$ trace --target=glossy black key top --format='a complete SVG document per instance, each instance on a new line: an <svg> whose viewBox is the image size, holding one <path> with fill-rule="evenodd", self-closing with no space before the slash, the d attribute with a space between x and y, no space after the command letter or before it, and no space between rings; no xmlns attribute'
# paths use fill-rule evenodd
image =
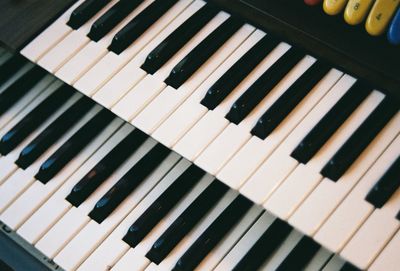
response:
<svg viewBox="0 0 400 271"><path fill-rule="evenodd" d="M292 157L301 163L306 163L314 156L351 114L369 94L372 90L370 87L358 81L352 86L318 123L301 141L291 154Z"/></svg>
<svg viewBox="0 0 400 271"><path fill-rule="evenodd" d="M313 88L329 71L331 68L320 61L317 61L292 85L281 95L278 99L261 117L257 122L251 133L259 138L264 139L271 134L276 127L280 124L301 101Z"/></svg>
<svg viewBox="0 0 400 271"><path fill-rule="evenodd" d="M279 59L259 78L235 101L226 117L229 121L238 124L247 116L282 79L304 56L304 53L292 47Z"/></svg>
<svg viewBox="0 0 400 271"><path fill-rule="evenodd" d="M0 67L0 86L5 82L21 68L26 64L29 62L22 56L18 54L15 54L3 63Z"/></svg>
<svg viewBox="0 0 400 271"><path fill-rule="evenodd" d="M400 221L400 211L399 211L396 216L396 219Z"/></svg>
<svg viewBox="0 0 400 271"><path fill-rule="evenodd" d="M111 0L86 0L75 9L73 11L67 23L68 27L69 26L73 29L77 29L87 22L90 19L98 12L108 4Z"/></svg>
<svg viewBox="0 0 400 271"><path fill-rule="evenodd" d="M0 115L1 115L14 105L17 101L37 84L47 73L45 70L38 66L36 66L30 70L19 78L13 83L4 90L0 95Z"/></svg>
<svg viewBox="0 0 400 271"><path fill-rule="evenodd" d="M165 83L177 89L189 78L195 73L198 68L202 65L241 27L245 24L240 20L233 17L230 17L217 28L210 34L201 42L189 53L174 67L168 77L165 81Z"/></svg>
<svg viewBox="0 0 400 271"><path fill-rule="evenodd" d="M115 52L113 53L119 54L132 44L139 37L153 24L177 2L177 0L156 0L146 8L138 15L134 18L114 36L111 44L108 48L109 50Z"/></svg>
<svg viewBox="0 0 400 271"><path fill-rule="evenodd" d="M201 104L212 110L216 108L232 91L273 49L279 44L279 41L271 35L267 35L259 41L245 54L219 79L213 84L207 92L204 98L202 99Z"/></svg>
<svg viewBox="0 0 400 271"><path fill-rule="evenodd" d="M200 236L180 258L173 269L173 271L179 271L194 270L198 265L210 252L229 232L240 220L250 208L253 204L248 199L241 195L239 195L217 218Z"/></svg>
<svg viewBox="0 0 400 271"><path fill-rule="evenodd" d="M115 147L98 163L75 185L68 196L66 198L71 204L77 207L91 195L122 163L140 147L142 143L146 140L147 136L137 128L127 136Z"/></svg>
<svg viewBox="0 0 400 271"><path fill-rule="evenodd" d="M145 0L120 0L115 4L108 10L99 18L95 21L91 27L90 31L87 36L94 41L98 41L111 31L115 27L133 11L137 7Z"/></svg>
<svg viewBox="0 0 400 271"><path fill-rule="evenodd" d="M305 235L293 249L285 259L278 267L275 271L285 271L300 270L304 270L307 265L316 254L321 246L314 241L310 238Z"/></svg>
<svg viewBox="0 0 400 271"><path fill-rule="evenodd" d="M227 186L216 180L215 180L189 205L186 209L169 227L157 240L146 255L148 259L157 264L159 264L176 246L195 226L206 214L223 196L228 190Z"/></svg>
<svg viewBox="0 0 400 271"><path fill-rule="evenodd" d="M389 199L396 191L400 186L400 156L396 160L379 180L372 188L368 193L365 199L377 208L381 208Z"/></svg>
<svg viewBox="0 0 400 271"><path fill-rule="evenodd" d="M258 270L269 256L271 256L274 252L283 242L290 233L292 229L287 223L277 218L268 228L263 234L234 268L233 271L249 271Z"/></svg>
<svg viewBox="0 0 400 271"><path fill-rule="evenodd" d="M69 98L73 95L74 91L71 87L67 85L63 85L58 89L50 95L30 112L20 121L3 136L0 140L0 152L2 155L6 155L22 142L25 138L35 130L45 121Z"/></svg>
<svg viewBox="0 0 400 271"><path fill-rule="evenodd" d="M219 10L210 4L207 4L195 13L166 38L154 49L150 52L141 68L152 75L171 58L178 51L217 14Z"/></svg>
<svg viewBox="0 0 400 271"><path fill-rule="evenodd" d="M360 269L349 263L345 263L340 270L341 271L361 271Z"/></svg>
<svg viewBox="0 0 400 271"><path fill-rule="evenodd" d="M97 222L100 223L106 219L108 215L112 213L123 200L138 186L142 183L151 172L155 170L160 163L168 156L171 151L161 144L157 144L116 183L96 204L95 206L89 214L90 217Z"/></svg>
<svg viewBox="0 0 400 271"><path fill-rule="evenodd" d="M17 161L15 162L20 168L25 169L28 167L41 155L54 143L89 111L95 104L88 98L82 97L73 105L55 120L47 127L21 151L20 155Z"/></svg>
<svg viewBox="0 0 400 271"><path fill-rule="evenodd" d="M174 183L169 186L147 209L132 225L124 237L123 240L132 247L134 247L140 243L143 239L158 223L177 203L189 190L195 186L198 182L206 173L195 165L192 165L179 176Z"/></svg>
<svg viewBox="0 0 400 271"><path fill-rule="evenodd" d="M322 175L336 182L348 169L383 128L398 111L398 106L395 101L388 97L383 100L367 118L356 130L344 144L327 163L324 167L321 172Z"/></svg>
<svg viewBox="0 0 400 271"><path fill-rule="evenodd" d="M115 117L111 112L106 109L103 109L97 114L72 136L58 149L41 165L38 172L35 176L36 179L45 184L49 181L77 155L82 150L108 125Z"/></svg>

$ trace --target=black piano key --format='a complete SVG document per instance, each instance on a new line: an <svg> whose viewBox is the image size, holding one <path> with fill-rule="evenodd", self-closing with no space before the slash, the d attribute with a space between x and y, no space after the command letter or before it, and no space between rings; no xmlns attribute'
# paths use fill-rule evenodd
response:
<svg viewBox="0 0 400 271"><path fill-rule="evenodd" d="M17 146L46 120L69 98L73 95L74 91L67 85L63 85L43 101L37 106L28 114L12 128L0 139L0 152L3 156L10 152Z"/></svg>
<svg viewBox="0 0 400 271"><path fill-rule="evenodd" d="M195 226L206 214L223 196L228 190L227 186L216 180L215 180L189 205L186 209L168 228L156 241L146 255L148 259L157 264L159 264L176 246Z"/></svg>
<svg viewBox="0 0 400 271"><path fill-rule="evenodd" d="M147 138L147 135L142 132L138 129L135 129L119 143L76 184L72 189L70 193L66 198L71 204L77 207L89 197L114 171L131 155L138 149Z"/></svg>
<svg viewBox="0 0 400 271"><path fill-rule="evenodd" d="M77 29L87 22L89 20L98 12L108 4L111 0L86 0L75 9L73 11L67 23L68 27L69 26L73 29Z"/></svg>
<svg viewBox="0 0 400 271"><path fill-rule="evenodd" d="M1 115L14 105L19 99L36 85L47 73L45 70L38 66L36 66L30 70L19 78L4 90L0 95L0 115Z"/></svg>
<svg viewBox="0 0 400 271"><path fill-rule="evenodd" d="M396 191L400 186L400 157L398 157L394 163L392 163L390 167L374 186L371 189L368 193L365 199L377 208L381 208L389 199Z"/></svg>
<svg viewBox="0 0 400 271"><path fill-rule="evenodd" d="M21 68L26 64L29 62L22 56L18 54L15 54L3 63L0 67L0 86L4 83Z"/></svg>
<svg viewBox="0 0 400 271"><path fill-rule="evenodd" d="M215 109L231 92L264 58L279 44L279 41L270 35L266 35L234 64L224 75L213 84L207 92L204 98L202 99L201 104L205 106L210 110Z"/></svg>
<svg viewBox="0 0 400 271"><path fill-rule="evenodd" d="M189 53L174 67L168 77L165 81L165 83L177 89L189 78L195 73L198 68L202 65L241 27L245 24L240 20L233 17L231 17L224 22L201 42Z"/></svg>
<svg viewBox="0 0 400 271"><path fill-rule="evenodd" d="M0 259L0 270L3 271L13 271L15 270L6 263Z"/></svg>
<svg viewBox="0 0 400 271"><path fill-rule="evenodd" d="M290 113L312 89L329 71L331 68L320 61L317 61L292 85L288 89L261 117L257 122L251 133L259 138L264 139L271 134L274 130Z"/></svg>
<svg viewBox="0 0 400 271"><path fill-rule="evenodd" d="M217 218L200 236L180 258L173 269L175 271L194 270L198 265L210 252L229 232L240 220L251 207L253 203L240 194Z"/></svg>
<svg viewBox="0 0 400 271"><path fill-rule="evenodd" d="M96 204L89 214L90 217L95 221L99 223L105 220L126 197L128 197L131 192L142 183L151 172L155 170L160 163L168 156L171 151L161 144L157 144L116 183Z"/></svg>
<svg viewBox="0 0 400 271"><path fill-rule="evenodd" d="M247 271L258 270L266 260L269 257L273 254L276 249L280 246L290 233L292 229L287 223L277 218L268 228L252 247L233 269L233 271Z"/></svg>
<svg viewBox="0 0 400 271"><path fill-rule="evenodd" d="M139 6L144 0L120 0L115 4L93 23L89 32L87 36L92 40L97 42L107 34L132 12L135 8Z"/></svg>
<svg viewBox="0 0 400 271"><path fill-rule="evenodd" d="M79 120L85 114L95 105L89 98L82 97L73 105L55 120L47 127L21 151L19 157L15 163L21 168L25 169L28 167L41 155Z"/></svg>
<svg viewBox="0 0 400 271"><path fill-rule="evenodd" d="M111 122L115 117L111 112L106 109L103 109L97 114L72 136L58 149L40 166L39 170L35 176L36 179L45 184L49 181L65 166L82 150Z"/></svg>
<svg viewBox="0 0 400 271"><path fill-rule="evenodd" d="M396 216L396 219L400 221L400 211L399 211Z"/></svg>
<svg viewBox="0 0 400 271"><path fill-rule="evenodd" d="M166 38L147 56L145 61L141 68L147 72L153 74L162 66L174 55L197 33L220 11L216 8L210 4L207 4L195 13Z"/></svg>
<svg viewBox="0 0 400 271"><path fill-rule="evenodd" d="M341 271L361 271L360 269L353 265L349 263L345 263L340 270Z"/></svg>
<svg viewBox="0 0 400 271"><path fill-rule="evenodd" d="M304 56L304 53L292 47L278 60L254 83L235 101L226 117L229 121L238 124L249 114L278 83Z"/></svg>
<svg viewBox="0 0 400 271"><path fill-rule="evenodd" d="M289 254L285 259L278 267L275 271L286 271L299 270L303 270L316 254L321 246L314 241L310 237L304 236Z"/></svg>
<svg viewBox="0 0 400 271"><path fill-rule="evenodd" d="M317 124L298 145L291 154L292 157L301 163L307 163L320 149L361 103L369 94L372 90L370 87L358 81L353 85Z"/></svg>
<svg viewBox="0 0 400 271"><path fill-rule="evenodd" d="M139 37L153 24L166 12L178 1L176 0L156 0L146 8L138 15L134 18L115 35L108 49L114 53L119 54L132 44Z"/></svg>
<svg viewBox="0 0 400 271"><path fill-rule="evenodd" d="M123 240L132 247L134 247L140 243L146 236L158 223L177 203L190 189L192 189L205 174L205 172L196 166L192 165L179 176L176 181L167 188L147 209L132 225L124 237Z"/></svg>
<svg viewBox="0 0 400 271"><path fill-rule="evenodd" d="M383 128L398 111L398 105L390 98L385 98L360 126L356 130L344 144L327 163L324 167L321 172L322 175L336 182L348 169Z"/></svg>

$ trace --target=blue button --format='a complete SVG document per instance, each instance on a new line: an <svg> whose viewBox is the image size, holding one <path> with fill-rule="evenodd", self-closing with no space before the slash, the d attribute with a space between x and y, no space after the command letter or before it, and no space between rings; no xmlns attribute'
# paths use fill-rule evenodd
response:
<svg viewBox="0 0 400 271"><path fill-rule="evenodd" d="M388 39L390 42L391 43L396 45L400 44L400 9L399 7L392 21L388 31Z"/></svg>

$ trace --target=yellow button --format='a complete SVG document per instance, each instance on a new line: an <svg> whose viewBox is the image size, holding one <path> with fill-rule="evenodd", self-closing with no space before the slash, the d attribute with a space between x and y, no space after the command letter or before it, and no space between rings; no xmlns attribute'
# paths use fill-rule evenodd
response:
<svg viewBox="0 0 400 271"><path fill-rule="evenodd" d="M349 0L324 0L323 7L324 11L328 14L331 15L335 15L341 12L345 6L348 1Z"/></svg>
<svg viewBox="0 0 400 271"><path fill-rule="evenodd" d="M367 32L371 35L376 36L382 34L385 30L390 21L391 18L399 5L400 0L376 0L375 4L374 4L368 17L365 25Z"/></svg>
<svg viewBox="0 0 400 271"><path fill-rule="evenodd" d="M373 2L373 0L349 0L344 13L344 18L347 23L351 25L356 25L364 21L365 18L368 13Z"/></svg>

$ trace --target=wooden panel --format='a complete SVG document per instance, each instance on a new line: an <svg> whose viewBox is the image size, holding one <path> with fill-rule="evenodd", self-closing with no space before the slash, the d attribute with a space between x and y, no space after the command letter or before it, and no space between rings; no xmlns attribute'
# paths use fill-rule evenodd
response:
<svg viewBox="0 0 400 271"><path fill-rule="evenodd" d="M4 45L12 50L19 50L53 21L77 0L0 0L0 42Z"/></svg>

